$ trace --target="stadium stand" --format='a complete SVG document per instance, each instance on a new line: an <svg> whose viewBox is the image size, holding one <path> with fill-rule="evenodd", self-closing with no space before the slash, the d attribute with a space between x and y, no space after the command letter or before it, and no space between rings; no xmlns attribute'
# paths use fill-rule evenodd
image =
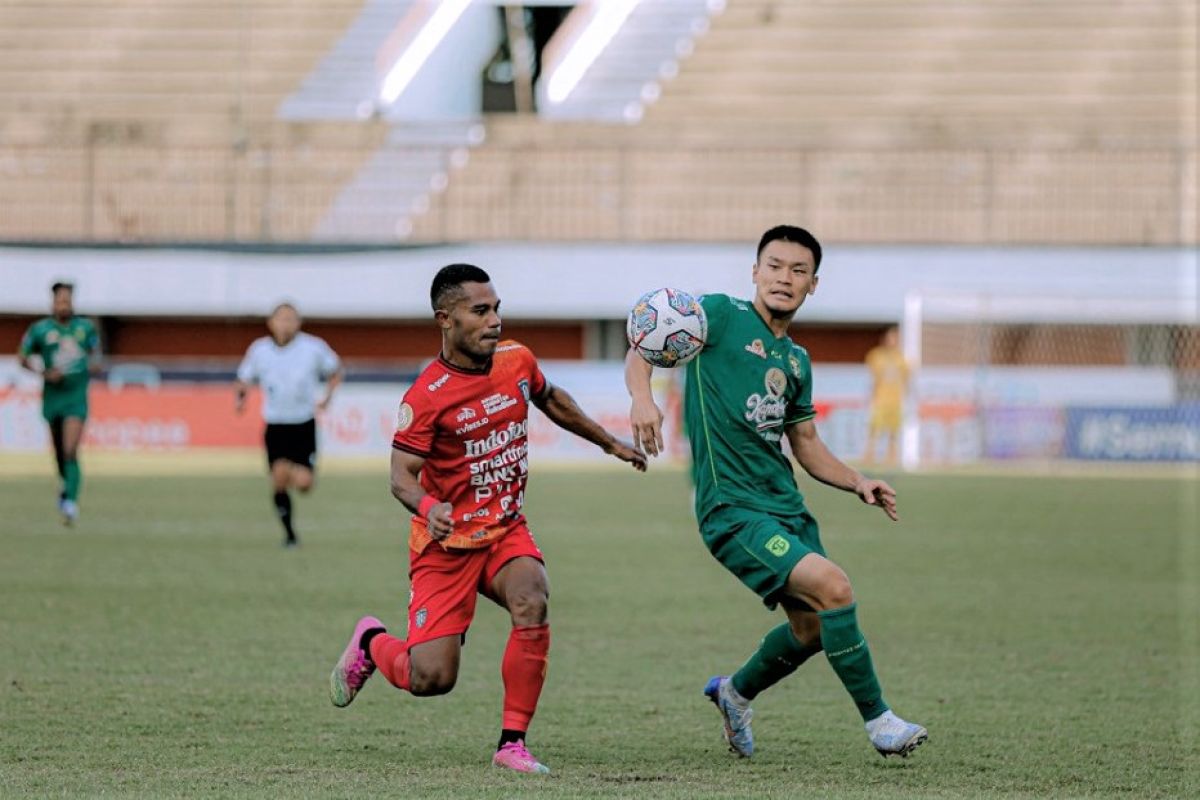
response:
<svg viewBox="0 0 1200 800"><path fill-rule="evenodd" d="M486 142L459 125L443 142L381 120L284 121L277 115L360 23L358 0L234 3L62 0L38 3L15 0L0 10L0 240L209 241L685 240L722 241L755 236L764 219L803 219L832 242L1179 244L1196 242L1196 12L1183 0L1149 0L1133 3L917 0L730 0L662 81L647 85L644 118L636 125L549 121L529 116L488 116Z"/></svg>

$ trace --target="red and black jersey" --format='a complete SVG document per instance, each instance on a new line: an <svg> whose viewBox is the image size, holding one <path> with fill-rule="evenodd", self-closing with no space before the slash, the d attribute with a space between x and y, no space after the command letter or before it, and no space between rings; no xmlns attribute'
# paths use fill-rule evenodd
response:
<svg viewBox="0 0 1200 800"><path fill-rule="evenodd" d="M426 458L419 479L428 494L453 505L454 533L442 543L447 548L473 549L486 546L505 534L514 523L524 521L521 512L528 473L528 413L530 401L544 392L547 384L530 349L514 341L503 341L497 348L487 371L478 372L463 370L440 357L423 371L403 397L392 447ZM419 553L431 541L424 518L415 515L410 540L411 548Z"/></svg>

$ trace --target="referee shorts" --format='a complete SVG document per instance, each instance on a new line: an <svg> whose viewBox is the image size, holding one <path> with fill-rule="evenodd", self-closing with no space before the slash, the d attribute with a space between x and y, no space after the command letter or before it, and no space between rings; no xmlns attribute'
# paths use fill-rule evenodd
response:
<svg viewBox="0 0 1200 800"><path fill-rule="evenodd" d="M288 461L311 470L315 466L317 450L315 418L305 422L292 424L268 423L265 430L265 442L268 464L271 465L280 460Z"/></svg>

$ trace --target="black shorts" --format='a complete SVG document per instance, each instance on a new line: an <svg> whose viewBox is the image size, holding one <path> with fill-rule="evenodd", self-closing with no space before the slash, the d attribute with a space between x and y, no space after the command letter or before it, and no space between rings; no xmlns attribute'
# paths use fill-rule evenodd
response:
<svg viewBox="0 0 1200 800"><path fill-rule="evenodd" d="M315 464L317 447L315 419L306 422L293 424L267 424L265 431L265 441L268 463L272 464L281 459L312 469Z"/></svg>

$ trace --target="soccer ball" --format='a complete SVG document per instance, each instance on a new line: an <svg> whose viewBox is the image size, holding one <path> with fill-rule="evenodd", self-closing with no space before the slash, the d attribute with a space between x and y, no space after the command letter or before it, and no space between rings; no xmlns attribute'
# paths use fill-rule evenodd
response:
<svg viewBox="0 0 1200 800"><path fill-rule="evenodd" d="M630 312L627 323L627 337L630 345L646 362L659 367L674 367L688 362L700 352L707 338L707 320L703 308L692 295L678 289L662 288L644 294L636 303Z"/></svg>

